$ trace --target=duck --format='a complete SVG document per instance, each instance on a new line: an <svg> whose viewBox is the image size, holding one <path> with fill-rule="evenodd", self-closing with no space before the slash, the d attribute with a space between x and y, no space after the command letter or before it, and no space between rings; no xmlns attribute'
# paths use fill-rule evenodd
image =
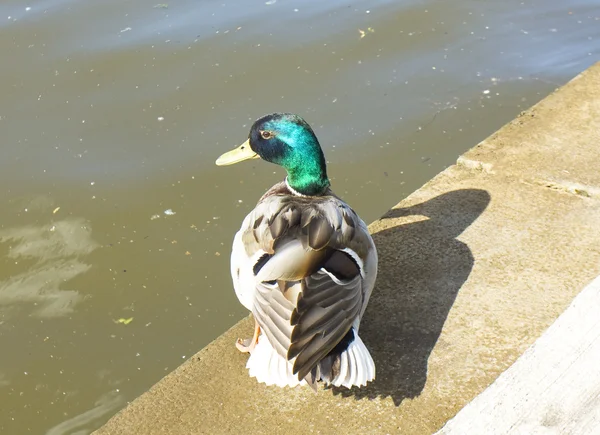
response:
<svg viewBox="0 0 600 435"><path fill-rule="evenodd" d="M324 153L312 128L300 116L289 113L273 113L260 118L253 123L246 141L236 148L220 156L215 162L219 167L253 159L260 159L284 167L287 176L268 190L244 219L233 240L230 265L234 290L241 304L252 313L255 322L253 338L236 341L237 350L249 354L246 366L251 377L269 386L292 387L308 385L317 392L317 383L349 388L365 386L375 379L375 366L372 356L359 335L359 327L375 283L377 272L377 251L367 226L354 210L331 190Z"/></svg>

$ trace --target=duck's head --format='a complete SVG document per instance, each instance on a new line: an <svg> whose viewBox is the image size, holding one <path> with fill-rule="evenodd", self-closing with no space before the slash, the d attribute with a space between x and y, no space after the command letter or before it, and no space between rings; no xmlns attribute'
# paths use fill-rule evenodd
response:
<svg viewBox="0 0 600 435"><path fill-rule="evenodd" d="M311 127L299 116L287 113L276 113L264 116L256 121L252 126L247 141L237 148L222 155L217 159L216 164L220 166L229 165L245 160L259 158L284 167L287 172L286 182L293 192L303 195L314 196L323 194L330 184L326 171L326 165L324 155L317 139Z"/></svg>

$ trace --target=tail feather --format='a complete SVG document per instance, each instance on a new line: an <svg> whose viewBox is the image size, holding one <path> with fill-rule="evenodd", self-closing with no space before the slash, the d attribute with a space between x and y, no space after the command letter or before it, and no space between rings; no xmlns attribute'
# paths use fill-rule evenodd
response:
<svg viewBox="0 0 600 435"><path fill-rule="evenodd" d="M267 337L262 334L259 338L258 343L252 352L247 362L246 367L249 371L249 375L256 378L258 382L262 382L268 385L275 385L281 387L289 386L294 387L300 385L307 385L305 380L299 381L297 375L293 375L293 363L288 361L278 353L270 344Z"/></svg>
<svg viewBox="0 0 600 435"><path fill-rule="evenodd" d="M353 386L363 386L375 379L375 366L371 356L368 350L356 332L355 338L341 354L329 356L319 363L319 369L321 378L325 383L350 388Z"/></svg>
<svg viewBox="0 0 600 435"><path fill-rule="evenodd" d="M245 367L249 370L249 375L268 385L287 386L293 387L309 384L314 390L316 387L315 380L321 380L328 384L350 388L354 386L362 386L375 379L375 366L371 355L359 336L355 332L354 339L344 351L339 354L331 355L322 360L303 380L299 380L297 375L293 374L293 358L290 362L280 355L270 344L267 337L261 334L258 343L252 352Z"/></svg>

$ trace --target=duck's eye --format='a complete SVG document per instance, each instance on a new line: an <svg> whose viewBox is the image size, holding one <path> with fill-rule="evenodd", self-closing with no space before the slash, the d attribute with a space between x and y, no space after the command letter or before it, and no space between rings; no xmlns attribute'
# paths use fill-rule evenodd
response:
<svg viewBox="0 0 600 435"><path fill-rule="evenodd" d="M260 134L262 138L266 140L271 139L274 135L271 131L265 130L261 131L260 130Z"/></svg>

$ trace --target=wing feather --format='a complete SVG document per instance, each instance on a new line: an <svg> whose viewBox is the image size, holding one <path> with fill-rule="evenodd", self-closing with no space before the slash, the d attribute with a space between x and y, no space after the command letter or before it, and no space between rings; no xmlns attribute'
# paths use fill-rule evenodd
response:
<svg viewBox="0 0 600 435"><path fill-rule="evenodd" d="M251 258L257 251L266 252L253 265L255 291L252 311L266 337L277 352L293 363L293 371L300 380L306 378L323 358L333 351L359 319L363 311L374 281L374 272L367 283L362 268L374 247L366 226L350 207L333 195L319 198L303 198L283 194L283 187L274 186L272 195L265 195L254 210L247 218L241 231L247 255ZM341 361L344 368L348 361Z"/></svg>

